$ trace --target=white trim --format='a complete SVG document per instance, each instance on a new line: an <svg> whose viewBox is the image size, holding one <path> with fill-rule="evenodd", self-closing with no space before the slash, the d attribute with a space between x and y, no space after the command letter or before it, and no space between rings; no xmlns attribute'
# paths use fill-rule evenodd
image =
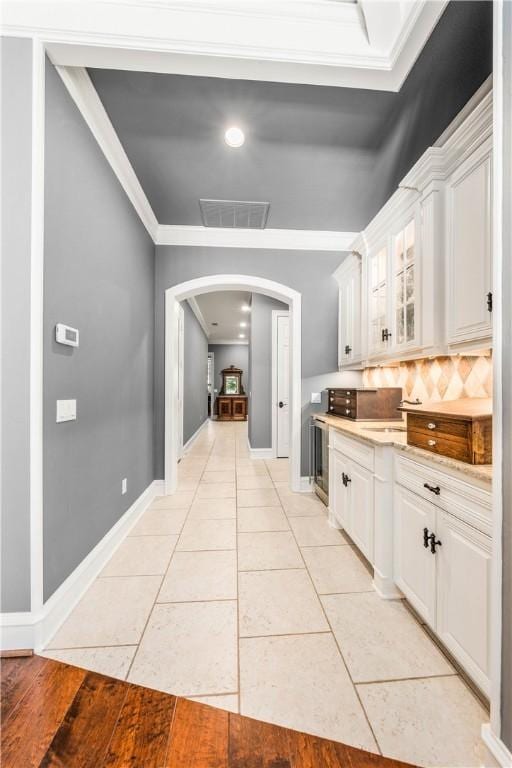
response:
<svg viewBox="0 0 512 768"><path fill-rule="evenodd" d="M250 457L252 459L260 459L262 460L267 459L271 459L275 458L275 451L271 448L252 448L248 437L247 441Z"/></svg>
<svg viewBox="0 0 512 768"><path fill-rule="evenodd" d="M221 340L217 340L213 341L209 341L208 346L223 345L247 346L249 342L247 341Z"/></svg>
<svg viewBox="0 0 512 768"><path fill-rule="evenodd" d="M209 340L210 334L208 327L204 317L195 297L191 297L187 299L187 302L199 323L207 339Z"/></svg>
<svg viewBox="0 0 512 768"><path fill-rule="evenodd" d="M207 417L203 422L183 446L183 453L187 452L187 449L191 447L192 443L196 440L200 433L208 423L210 419Z"/></svg>
<svg viewBox="0 0 512 768"><path fill-rule="evenodd" d="M502 768L512 768L512 754L502 740L497 737L491 728L490 724L487 723L482 726L481 735L483 741L493 756Z"/></svg>
<svg viewBox="0 0 512 768"><path fill-rule="evenodd" d="M161 245L237 248L275 249L292 250L331 251L343 252L349 249L357 234L353 232L285 229L251 229L223 228L196 226L164 225L160 224L157 229L155 243Z"/></svg>
<svg viewBox="0 0 512 768"><path fill-rule="evenodd" d="M204 276L168 288L165 292L165 443L164 469L166 493L172 493L176 489L177 479L176 420L174 416L176 397L176 384L175 380L176 340L174 310L176 303L194 295L222 290L230 290L258 292L288 303L290 310L290 460L290 485L293 490L300 490L301 442L301 294L285 285L256 276L229 274Z"/></svg>
<svg viewBox="0 0 512 768"><path fill-rule="evenodd" d="M107 68L312 84L398 91L428 39L447 1L416 0L394 15L373 2L373 34L369 37L357 3L336 3L323 1L291 3L287 0L268 2L183 2L116 0L95 2L94 14L90 13L89 0L78 0L74 3L20 2L6 0L2 7L3 33L13 36L43 36L49 41L48 49L54 64L62 66ZM198 39L198 29L207 31Z"/></svg>
<svg viewBox="0 0 512 768"><path fill-rule="evenodd" d="M30 326L30 487L30 552L31 612L41 610L43 603L43 299L44 277L44 157L45 135L45 49L43 43L35 39L32 46L32 137L31 214L31 250L30 291L31 303Z"/></svg>
<svg viewBox="0 0 512 768"><path fill-rule="evenodd" d="M158 224L156 217L115 130L86 70L79 67L74 68L58 66L56 68L62 80L94 136L98 144L152 239L155 241Z"/></svg>
<svg viewBox="0 0 512 768"><path fill-rule="evenodd" d="M278 323L278 317L289 317L289 310L272 310L271 325L271 449L274 457L277 457L277 378L278 374L277 365Z"/></svg>
<svg viewBox="0 0 512 768"><path fill-rule="evenodd" d="M164 490L163 481L153 481L131 506L73 571L44 605L37 610L24 613L1 614L0 618L1 632L1 650L7 650L22 648L33 649L38 652L45 647L112 556L132 528L156 496L162 495Z"/></svg>
<svg viewBox="0 0 512 768"><path fill-rule="evenodd" d="M313 486L312 479L308 476L302 476L300 480L300 484L299 491L305 493L313 493Z"/></svg>

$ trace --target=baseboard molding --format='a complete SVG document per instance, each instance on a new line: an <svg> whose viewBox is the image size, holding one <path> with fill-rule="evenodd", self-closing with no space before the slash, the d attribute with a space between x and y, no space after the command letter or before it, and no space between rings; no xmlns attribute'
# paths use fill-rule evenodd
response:
<svg viewBox="0 0 512 768"><path fill-rule="evenodd" d="M185 452L192 444L198 436L199 434L207 424L209 420L208 416L204 421L189 439L183 446L183 455Z"/></svg>
<svg viewBox="0 0 512 768"><path fill-rule="evenodd" d="M481 732L482 739L489 750L498 763L501 768L512 768L512 752L507 747L502 740L497 737L492 730L490 724L483 724Z"/></svg>
<svg viewBox="0 0 512 768"><path fill-rule="evenodd" d="M311 492L313 491L313 487L311 479L309 476L302 476L300 480L300 491L303 492Z"/></svg>
<svg viewBox="0 0 512 768"><path fill-rule="evenodd" d="M39 652L53 636L106 564L114 552L156 496L164 494L164 481L154 480L69 576L37 613L30 612L10 613L0 615L0 624L1 630L0 647L1 651L20 649L33 649Z"/></svg>
<svg viewBox="0 0 512 768"><path fill-rule="evenodd" d="M252 448L248 437L247 442L250 458L255 459L272 459L276 457L273 448Z"/></svg>

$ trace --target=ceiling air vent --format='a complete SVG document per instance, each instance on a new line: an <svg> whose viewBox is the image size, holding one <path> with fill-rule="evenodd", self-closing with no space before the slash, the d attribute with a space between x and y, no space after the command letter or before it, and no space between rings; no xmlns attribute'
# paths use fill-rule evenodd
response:
<svg viewBox="0 0 512 768"><path fill-rule="evenodd" d="M266 225L270 203L266 202L234 201L221 200L201 199L199 200L204 227L255 229L263 229Z"/></svg>

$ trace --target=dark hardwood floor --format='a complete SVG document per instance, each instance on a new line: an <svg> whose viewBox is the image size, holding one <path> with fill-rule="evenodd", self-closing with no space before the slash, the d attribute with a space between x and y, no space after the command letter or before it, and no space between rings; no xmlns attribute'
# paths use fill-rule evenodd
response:
<svg viewBox="0 0 512 768"><path fill-rule="evenodd" d="M397 768L406 764L337 743L255 720L167 694L138 686L37 656L3 659L1 663L1 701L2 743L1 764L3 768L30 768L38 766L69 768Z"/></svg>

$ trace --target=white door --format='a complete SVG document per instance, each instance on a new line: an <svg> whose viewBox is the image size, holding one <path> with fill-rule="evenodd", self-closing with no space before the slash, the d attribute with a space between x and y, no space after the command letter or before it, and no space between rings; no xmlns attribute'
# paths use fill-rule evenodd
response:
<svg viewBox="0 0 512 768"><path fill-rule="evenodd" d="M436 551L438 570L437 611L437 633L442 641L485 693L489 693L490 661L490 636L491 538L450 514L439 509L437 516L437 537L441 542Z"/></svg>
<svg viewBox="0 0 512 768"><path fill-rule="evenodd" d="M178 421L177 452L178 460L183 456L183 428L184 414L183 399L184 377L184 309L179 303L177 306L177 335L178 357L177 382L177 417Z"/></svg>
<svg viewBox="0 0 512 768"><path fill-rule="evenodd" d="M436 615L436 555L431 552L429 539L424 537L436 532L436 507L416 494L395 484L394 505L394 578L397 585L408 599L412 605L431 627L435 627Z"/></svg>
<svg viewBox="0 0 512 768"><path fill-rule="evenodd" d="M330 460L330 489L329 506L338 523L349 533L351 529L350 510L350 500L348 488L344 480L348 476L349 468L349 462L346 457L334 450L329 450Z"/></svg>
<svg viewBox="0 0 512 768"><path fill-rule="evenodd" d="M489 149L478 160L472 157L455 172L449 181L447 198L448 202L447 304L448 320L448 342L454 344L488 337L492 334L491 315L488 309L487 298L492 289L491 222L492 218L491 203L491 158Z"/></svg>
<svg viewBox="0 0 512 768"><path fill-rule="evenodd" d="M350 528L348 532L354 542L369 561L374 562L373 544L374 524L374 483L372 473L354 462L350 462L347 480L350 503Z"/></svg>
<svg viewBox="0 0 512 768"><path fill-rule="evenodd" d="M289 358L289 318L288 314L277 314L277 321L277 400L276 425L277 429L276 442L276 456L279 458L284 458L289 456L289 369L290 365Z"/></svg>

